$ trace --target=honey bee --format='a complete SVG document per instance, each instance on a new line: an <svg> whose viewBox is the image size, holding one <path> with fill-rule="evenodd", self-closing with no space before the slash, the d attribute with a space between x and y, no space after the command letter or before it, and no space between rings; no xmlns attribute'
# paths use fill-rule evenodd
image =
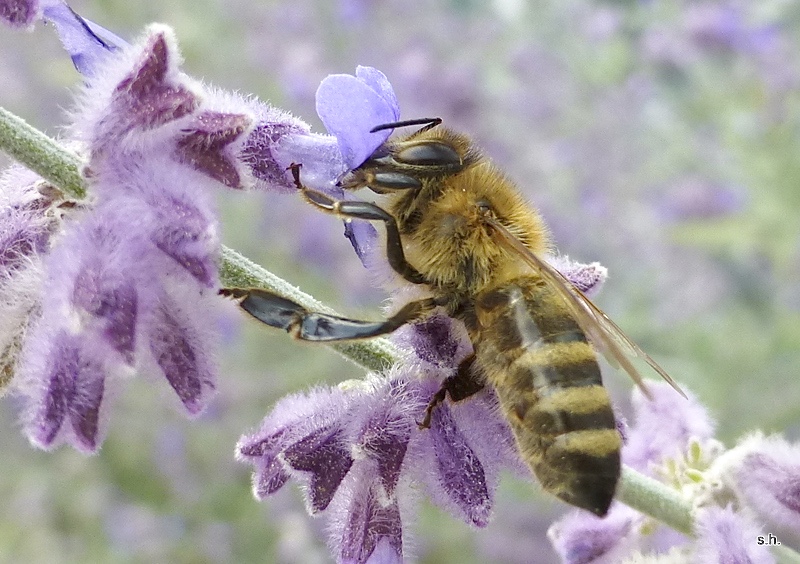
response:
<svg viewBox="0 0 800 564"><path fill-rule="evenodd" d="M542 257L552 249L547 229L538 212L526 202L514 184L466 136L441 126L439 118L385 124L373 130L425 124L420 130L399 139L386 141L362 165L346 174L339 184L346 190L369 189L387 198L383 207L363 201L341 201L301 185L299 164L291 166L297 188L312 205L340 217L384 222L386 230L386 255L393 270L409 283L427 287L430 297L413 301L385 320L375 322L355 320L309 311L290 300L258 289L223 289L221 293L239 299L242 307L262 322L283 329L301 340L330 342L376 337L421 319L438 307L464 324L475 351L444 382L427 407L420 428L430 426L432 410L449 396L452 401L461 401L488 385L493 388L515 437L519 451L545 490L566 502L602 517L607 513L619 480L621 439L607 391L603 387L595 350L602 352L613 366L621 367L647 393L631 358L640 357L680 392L670 377L598 308Z"/></svg>

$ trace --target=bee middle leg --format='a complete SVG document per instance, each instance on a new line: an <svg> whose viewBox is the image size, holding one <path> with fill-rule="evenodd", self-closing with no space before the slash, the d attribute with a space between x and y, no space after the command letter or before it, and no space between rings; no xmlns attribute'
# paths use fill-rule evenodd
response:
<svg viewBox="0 0 800 564"><path fill-rule="evenodd" d="M474 364L476 355L472 354L461 362L456 372L444 380L439 390L432 397L426 409L423 421L418 423L419 429L426 429L430 428L431 420L433 411L437 406L445 401L447 395L449 394L451 400L455 402L465 399L477 393L484 388L485 385L483 380L478 373Z"/></svg>
<svg viewBox="0 0 800 564"><path fill-rule="evenodd" d="M218 292L222 295L238 300L241 308L264 324L284 330L293 337L304 341L329 342L370 338L393 332L401 326L412 321L422 318L438 305L432 298L410 302L389 318L379 321L364 321L311 311L293 301L266 290L235 288L223 288Z"/></svg>
<svg viewBox="0 0 800 564"><path fill-rule="evenodd" d="M342 217L372 221L381 221L385 224L387 235L387 256L390 266L407 281L416 284L421 284L426 282L423 276L412 266L406 261L396 220L393 216L375 204L369 202L357 201L337 200L326 194L306 187L300 181L300 164L293 164L289 167L293 176L295 185L309 203L322 210Z"/></svg>

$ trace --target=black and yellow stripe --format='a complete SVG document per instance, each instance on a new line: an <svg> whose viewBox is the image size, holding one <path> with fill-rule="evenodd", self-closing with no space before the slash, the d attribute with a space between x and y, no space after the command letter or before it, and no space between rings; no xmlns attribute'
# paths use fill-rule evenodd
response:
<svg viewBox="0 0 800 564"><path fill-rule="evenodd" d="M550 289L533 278L514 280L481 296L476 305L479 324L474 330L477 360L483 368L488 382L494 386L502 407L516 437L519 449L544 488L566 502L601 515L606 513L613 497L620 472L620 453L621 443L609 397L602 385L601 374L593 350L557 295Z"/></svg>

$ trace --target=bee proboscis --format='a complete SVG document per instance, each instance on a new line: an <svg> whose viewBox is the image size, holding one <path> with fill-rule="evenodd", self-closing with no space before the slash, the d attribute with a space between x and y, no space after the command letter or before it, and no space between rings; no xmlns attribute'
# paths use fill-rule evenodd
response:
<svg viewBox="0 0 800 564"><path fill-rule="evenodd" d="M608 394L603 385L594 350L602 352L611 364L627 372L647 396L647 390L630 358L640 357L682 394L667 373L623 333L620 328L542 257L551 249L547 228L536 210L526 202L514 184L478 150L468 137L440 126L439 118L385 124L372 131L414 124L426 124L410 135L383 143L361 166L349 172L340 183L345 190L368 188L386 198L383 206L361 201L339 200L301 185L299 164L292 168L297 187L312 205L341 217L383 222L386 228L386 255L393 270L409 283L425 286L430 296L405 305L393 316L377 322L355 320L309 311L290 300L260 289L224 289L222 293L241 300L242 307L262 322L283 329L302 340L326 342L368 338L392 332L404 324L420 320L438 307L464 324L475 350L444 383L429 405L420 426L430 425L431 411L449 395L452 401L461 401L490 384L514 434L521 455L546 491L573 505L603 516L607 512L619 481L621 441Z"/></svg>

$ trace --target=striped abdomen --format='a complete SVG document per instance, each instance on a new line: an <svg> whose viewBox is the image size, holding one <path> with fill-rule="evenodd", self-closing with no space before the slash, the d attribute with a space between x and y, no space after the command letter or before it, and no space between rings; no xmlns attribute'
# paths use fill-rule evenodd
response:
<svg viewBox="0 0 800 564"><path fill-rule="evenodd" d="M619 477L621 438L617 430L609 397L602 385L600 370L593 350L560 298L548 287L535 278L521 278L482 293L475 304L478 324L473 334L477 360L489 383L494 386L503 410L515 435L521 455L531 467L543 488L570 504L589 510L600 516L605 515L612 500Z"/></svg>

